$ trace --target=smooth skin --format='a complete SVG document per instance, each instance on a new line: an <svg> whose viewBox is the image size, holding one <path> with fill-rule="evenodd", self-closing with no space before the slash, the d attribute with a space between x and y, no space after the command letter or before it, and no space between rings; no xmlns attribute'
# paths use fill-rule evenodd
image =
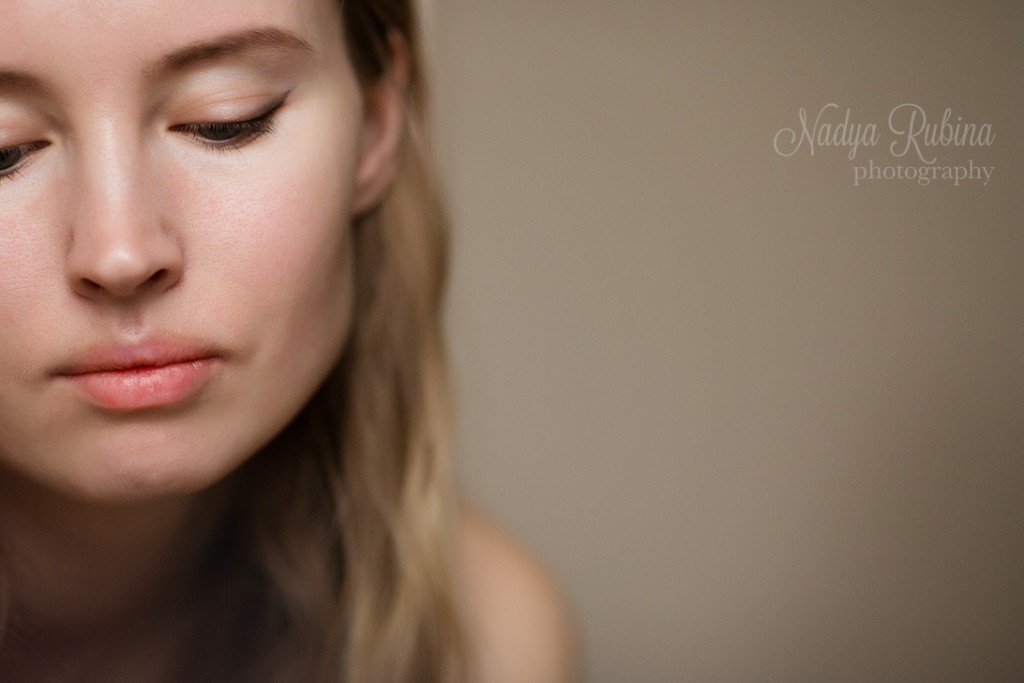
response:
<svg viewBox="0 0 1024 683"><path fill-rule="evenodd" d="M20 609L53 635L44 662L56 680L157 681L173 659L175 641L201 613L189 601L191 569L223 515L232 472L294 418L338 358L349 330L352 281L349 223L378 202L393 179L402 118L402 55L387 83L362 92L347 58L333 1L318 0L3 0L0 21L16 41L0 41L0 418L0 542ZM467 512L459 537L462 597L482 683L557 683L573 680L571 630L555 586L527 553L481 516ZM97 349L135 348L154 342L201 349L211 358L212 374L188 400L155 410L117 412L98 405L65 372ZM0 681L31 681L41 665L5 641L0 650Z"/></svg>

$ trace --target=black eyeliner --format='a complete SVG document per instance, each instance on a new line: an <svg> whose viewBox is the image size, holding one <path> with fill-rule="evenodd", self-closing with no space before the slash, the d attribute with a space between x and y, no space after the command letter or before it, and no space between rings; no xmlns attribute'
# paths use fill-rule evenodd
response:
<svg viewBox="0 0 1024 683"><path fill-rule="evenodd" d="M183 124L173 127L172 130L187 133L202 144L213 149L226 151L240 148L261 137L274 131L275 117L290 95L290 90L269 106L263 113L246 120ZM230 133L222 139L217 139L217 133ZM212 132L213 136L207 135Z"/></svg>

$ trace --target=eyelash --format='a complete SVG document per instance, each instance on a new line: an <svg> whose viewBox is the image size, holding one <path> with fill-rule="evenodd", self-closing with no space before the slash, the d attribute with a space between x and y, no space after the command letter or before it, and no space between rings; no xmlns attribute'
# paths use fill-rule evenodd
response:
<svg viewBox="0 0 1024 683"><path fill-rule="evenodd" d="M179 124L170 129L175 132L185 133L207 147L223 151L238 149L265 135L273 132L275 124L275 116L284 103L284 98L271 106L266 112L253 118L240 121Z"/></svg>
<svg viewBox="0 0 1024 683"><path fill-rule="evenodd" d="M181 124L171 127L172 131L185 133L207 147L221 151L226 151L238 149L275 130L275 116L286 100L282 99L271 106L268 110L254 118L238 121ZM0 182L13 178L19 173L31 154L49 146L50 141L38 141L0 149ZM9 166L5 166L13 155L15 161Z"/></svg>
<svg viewBox="0 0 1024 683"><path fill-rule="evenodd" d="M48 141L35 141L37 142L28 143L5 148L0 148L0 183L15 176L21 171L22 166L26 163L25 160L29 155L46 147L50 144ZM14 163L9 166L5 165L12 155L14 158Z"/></svg>

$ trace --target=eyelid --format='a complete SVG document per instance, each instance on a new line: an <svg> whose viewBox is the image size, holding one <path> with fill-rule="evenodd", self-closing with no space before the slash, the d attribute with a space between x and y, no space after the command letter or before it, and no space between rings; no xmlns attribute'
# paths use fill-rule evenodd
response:
<svg viewBox="0 0 1024 683"><path fill-rule="evenodd" d="M229 117L174 125L170 127L171 131L188 134L204 145L217 149L232 149L240 147L263 135L273 131L274 118L287 101L290 91L274 101L255 116L240 118L233 118ZM202 131L217 127L232 127L239 127L238 136L219 141L203 136Z"/></svg>
<svg viewBox="0 0 1024 683"><path fill-rule="evenodd" d="M23 156L11 167L4 169L0 169L0 183L17 176L31 160L35 153L51 145L49 140L38 140L36 141L14 145L8 145L0 146L0 152L8 152L12 150L20 150Z"/></svg>
<svg viewBox="0 0 1024 683"><path fill-rule="evenodd" d="M256 120L267 115L271 115L284 105L291 94L291 90L279 96L268 100L264 98L248 97L206 106L202 109L196 108L200 113L192 114L186 114L180 118L190 122L171 127L199 124L237 123ZM249 105L239 108L236 103L240 101L260 99L261 104L255 107ZM204 109L208 112L211 108L217 110L216 113L201 113ZM245 114L234 113L240 110Z"/></svg>
<svg viewBox="0 0 1024 683"><path fill-rule="evenodd" d="M179 121L197 122L234 121L255 118L264 113L290 96L292 87L283 92L275 88L227 85L218 83L207 84L200 90L185 90L182 104L169 109L171 116Z"/></svg>

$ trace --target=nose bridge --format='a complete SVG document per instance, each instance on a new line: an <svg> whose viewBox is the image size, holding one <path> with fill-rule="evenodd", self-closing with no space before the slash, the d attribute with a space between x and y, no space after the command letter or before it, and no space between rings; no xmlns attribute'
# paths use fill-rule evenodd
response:
<svg viewBox="0 0 1024 683"><path fill-rule="evenodd" d="M113 236L142 216L132 217L137 211L141 165L141 145L129 135L116 135L116 122L105 119L92 134L83 136L77 144L76 165L76 176L78 215L78 233L83 231L107 233Z"/></svg>
<svg viewBox="0 0 1024 683"><path fill-rule="evenodd" d="M168 233L160 213L159 183L151 182L152 175L143 136L138 133L138 126L112 116L101 116L86 130L79 131L75 142L71 244L68 256L68 274L72 285L79 293L97 296L130 297L159 286L171 286L180 276L181 254L173 235Z"/></svg>

